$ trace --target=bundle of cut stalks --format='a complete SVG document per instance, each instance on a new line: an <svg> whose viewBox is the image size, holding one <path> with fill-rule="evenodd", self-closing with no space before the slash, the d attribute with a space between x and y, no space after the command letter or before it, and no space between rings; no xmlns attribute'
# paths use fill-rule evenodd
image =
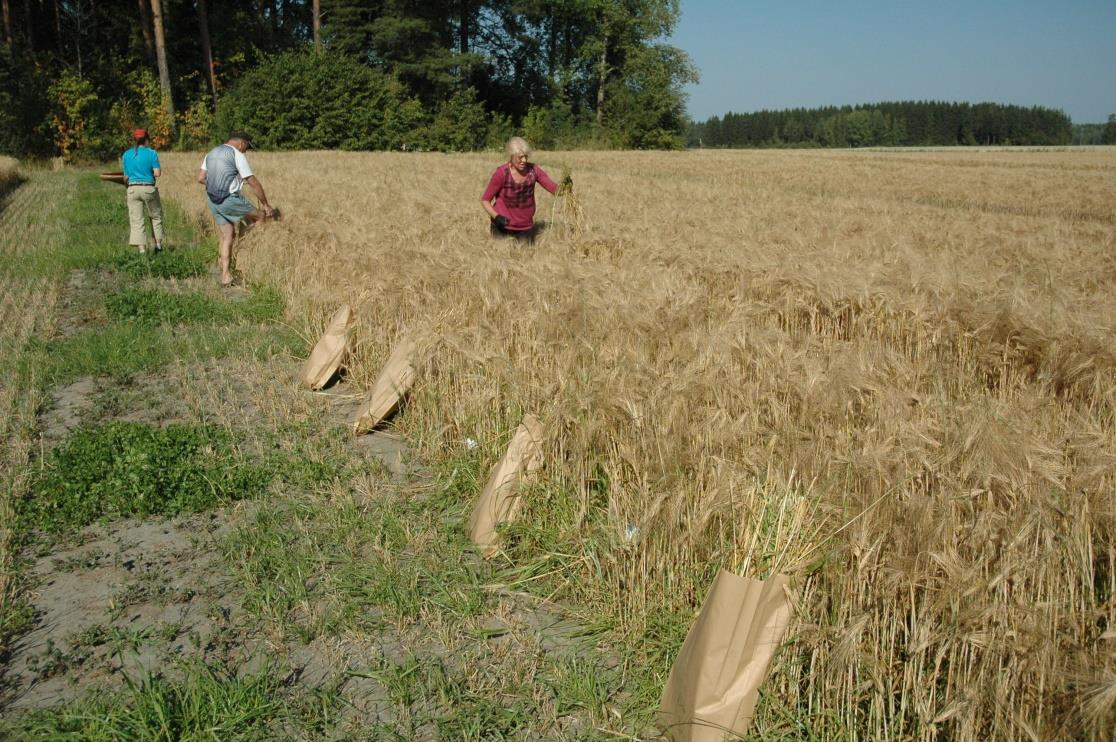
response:
<svg viewBox="0 0 1116 742"><path fill-rule="evenodd" d="M585 231L585 212L577 195L574 190L571 172L568 166L563 165L559 188L552 203L549 223L559 237L581 237Z"/></svg>

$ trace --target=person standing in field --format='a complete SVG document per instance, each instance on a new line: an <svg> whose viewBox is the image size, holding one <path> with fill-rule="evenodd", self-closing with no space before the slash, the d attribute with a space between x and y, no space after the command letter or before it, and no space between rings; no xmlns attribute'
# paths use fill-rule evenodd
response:
<svg viewBox="0 0 1116 742"><path fill-rule="evenodd" d="M530 148L526 140L520 137L512 137L506 145L509 162L497 168L481 198L482 204L491 221L491 232L494 237L512 236L519 240L533 242L536 233L534 188L537 183L554 195L559 188L542 168L529 161ZM572 179L567 177L562 187L572 186Z"/></svg>
<svg viewBox="0 0 1116 742"><path fill-rule="evenodd" d="M226 142L211 150L202 161L197 180L206 187L207 203L219 231L219 252L218 261L221 275L220 280L222 286L227 287L233 284L231 269L232 244L235 238L235 225L242 220L252 223L275 214L274 209L270 205L262 185L252 171L245 155L252 146L250 135L242 131L233 131ZM241 193L246 183L260 200L259 209Z"/></svg>
<svg viewBox="0 0 1116 742"><path fill-rule="evenodd" d="M132 132L133 146L122 153L121 160L122 169L127 192L126 198L130 229L129 245L136 247L141 254L146 252L147 240L146 217L150 217L155 251L162 251L164 239L163 212L156 182L161 173L158 153L148 146L148 135L145 129L137 128Z"/></svg>

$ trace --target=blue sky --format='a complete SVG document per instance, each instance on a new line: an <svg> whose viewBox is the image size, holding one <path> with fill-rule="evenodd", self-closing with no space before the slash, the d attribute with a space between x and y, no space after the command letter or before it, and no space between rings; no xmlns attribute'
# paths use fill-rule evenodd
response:
<svg viewBox="0 0 1116 742"><path fill-rule="evenodd" d="M726 112L921 99L1042 105L1064 110L1076 123L1104 122L1116 109L1116 0L994 0L850 1L782 0L681 0L682 18L670 42L687 51L701 72L701 83L688 86L690 115L699 120Z"/></svg>

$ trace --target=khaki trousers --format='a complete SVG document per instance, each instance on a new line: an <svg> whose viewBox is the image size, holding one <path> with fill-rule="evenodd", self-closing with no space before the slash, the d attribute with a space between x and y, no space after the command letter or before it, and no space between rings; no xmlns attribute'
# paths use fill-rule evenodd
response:
<svg viewBox="0 0 1116 742"><path fill-rule="evenodd" d="M145 219L145 213L150 216L155 243L161 245L164 241L163 212L158 191L155 186L136 185L127 187L127 201L130 229L129 244L134 246L145 247L147 243Z"/></svg>

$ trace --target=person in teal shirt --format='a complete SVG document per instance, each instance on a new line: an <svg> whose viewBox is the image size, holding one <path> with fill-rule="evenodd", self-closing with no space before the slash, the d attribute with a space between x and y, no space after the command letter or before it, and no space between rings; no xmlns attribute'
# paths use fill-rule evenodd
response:
<svg viewBox="0 0 1116 742"><path fill-rule="evenodd" d="M133 131L134 145L121 155L122 168L127 189L127 204L130 228L129 244L138 248L140 253L145 253L147 244L146 217L150 217L156 253L162 250L164 241L163 211L156 182L161 173L158 153L148 146L148 135L145 129L140 128Z"/></svg>

